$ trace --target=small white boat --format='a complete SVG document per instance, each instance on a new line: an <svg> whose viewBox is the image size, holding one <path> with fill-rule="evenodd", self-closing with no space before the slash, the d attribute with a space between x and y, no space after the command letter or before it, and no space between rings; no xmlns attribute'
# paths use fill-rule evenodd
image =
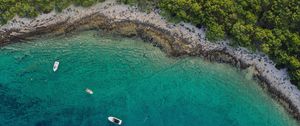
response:
<svg viewBox="0 0 300 126"><path fill-rule="evenodd" d="M57 71L59 64L59 62L57 61L55 61L53 66L53 70L54 72Z"/></svg>
<svg viewBox="0 0 300 126"><path fill-rule="evenodd" d="M91 89L87 88L84 90L89 94L93 94L93 91Z"/></svg>
<svg viewBox="0 0 300 126"><path fill-rule="evenodd" d="M115 124L121 125L122 124L122 120L119 119L115 117L109 116L108 119L109 121Z"/></svg>

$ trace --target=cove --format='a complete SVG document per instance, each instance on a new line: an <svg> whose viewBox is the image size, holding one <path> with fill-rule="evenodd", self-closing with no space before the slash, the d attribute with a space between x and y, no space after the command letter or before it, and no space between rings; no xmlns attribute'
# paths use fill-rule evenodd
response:
<svg viewBox="0 0 300 126"><path fill-rule="evenodd" d="M235 126L294 126L298 125L296 121L290 117L278 103L270 98L259 86L255 80L247 79L247 73L225 64L214 63L206 61L196 57L187 57L175 58L169 57L158 48L135 38L126 38L110 35L102 35L95 31L88 31L52 38L40 38L36 40L12 44L2 47L0 51L0 125L9 125L14 126L27 125L46 126L75 125L111 126L106 117L111 115L122 119L125 126ZM52 65L55 60L60 60L60 66L57 72L53 72ZM89 95L85 92L85 88L89 88L94 91L94 95Z"/></svg>

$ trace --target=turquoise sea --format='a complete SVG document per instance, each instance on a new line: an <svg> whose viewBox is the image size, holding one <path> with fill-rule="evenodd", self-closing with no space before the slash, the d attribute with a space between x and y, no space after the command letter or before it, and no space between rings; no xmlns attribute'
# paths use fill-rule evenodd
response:
<svg viewBox="0 0 300 126"><path fill-rule="evenodd" d="M256 81L247 79L247 71L241 71L226 64L212 63L196 57L183 57L179 58L169 57L157 48L136 38L124 38L117 36L99 34L95 31L85 31L70 35L51 38L45 38L19 43L11 44L0 48L0 126L114 126L106 120L110 115L123 119L123 126L297 126L297 122L288 115L280 105L270 98L259 86ZM60 62L58 71L53 72L52 67L55 60ZM85 92L86 87L93 90L94 94L90 95Z"/></svg>

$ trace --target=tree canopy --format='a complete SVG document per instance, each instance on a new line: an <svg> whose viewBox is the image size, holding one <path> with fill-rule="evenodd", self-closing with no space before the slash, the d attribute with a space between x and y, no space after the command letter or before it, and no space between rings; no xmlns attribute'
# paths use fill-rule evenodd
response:
<svg viewBox="0 0 300 126"><path fill-rule="evenodd" d="M167 17L193 23L196 26L201 26L206 28L207 32L207 38L213 41L231 37L234 41L233 44L249 48L250 50L263 52L269 55L276 63L276 67L281 68L287 68L293 84L295 84L300 87L300 0L162 0L158 1L156 0L151 4L147 3L147 5L153 5L157 8L159 8L168 14ZM135 3L141 6L146 6L144 1L149 1L147 0L118 0L124 3Z"/></svg>
<svg viewBox="0 0 300 126"><path fill-rule="evenodd" d="M85 7L90 6L95 3L105 1L103 0L0 0L0 24L5 24L8 20L12 19L15 15L19 15L21 17L34 17L42 13L48 13L52 11L52 10L61 11L65 8L72 4Z"/></svg>
<svg viewBox="0 0 300 126"><path fill-rule="evenodd" d="M245 47L255 51L261 51L269 55L276 63L276 67L281 68L287 68L293 84L295 84L300 87L300 0L117 0L120 2L127 4L137 4L139 7L147 10L155 8L159 8L165 12L165 16L175 19L193 23L196 26L201 26L207 28L207 38L214 41L226 38L233 38L233 44ZM16 15L23 17L34 17L42 13L48 13L53 10L60 11L72 4L86 7L98 2L105 1L103 0L0 0L0 23L4 24Z"/></svg>

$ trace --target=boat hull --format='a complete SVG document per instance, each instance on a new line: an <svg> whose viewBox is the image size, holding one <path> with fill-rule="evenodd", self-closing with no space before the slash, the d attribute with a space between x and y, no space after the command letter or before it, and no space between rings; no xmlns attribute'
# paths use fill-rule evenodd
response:
<svg viewBox="0 0 300 126"><path fill-rule="evenodd" d="M55 61L53 66L53 70L54 72L57 71L59 64L59 62L57 61Z"/></svg>
<svg viewBox="0 0 300 126"><path fill-rule="evenodd" d="M122 124L122 120L119 119L115 117L110 117L112 116L108 117L108 120L113 123L116 124L121 125Z"/></svg>

